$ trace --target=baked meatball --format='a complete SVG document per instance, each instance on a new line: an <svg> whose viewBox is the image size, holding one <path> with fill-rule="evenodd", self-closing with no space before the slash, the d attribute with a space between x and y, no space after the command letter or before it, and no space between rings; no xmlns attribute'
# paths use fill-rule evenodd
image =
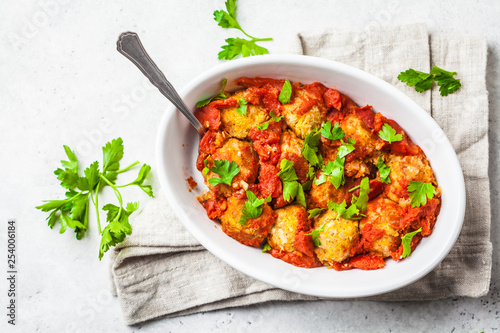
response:
<svg viewBox="0 0 500 333"><path fill-rule="evenodd" d="M392 200L399 203L401 207L405 207L410 206L411 202L407 190L410 181L415 181L436 184L436 182L431 168L426 158L421 154L417 155L407 156L390 155L386 164L391 168L390 177L391 183L385 187L385 195ZM437 194L440 191L436 191Z"/></svg>
<svg viewBox="0 0 500 333"><path fill-rule="evenodd" d="M280 162L278 163L278 167L282 159L286 159L294 162L294 168L300 183L303 184L308 180L309 164L307 160L303 157L302 153L302 149L304 144L303 140L299 139L293 132L287 131L282 134L280 141L281 149L281 153Z"/></svg>
<svg viewBox="0 0 500 333"><path fill-rule="evenodd" d="M325 264L332 264L342 262L351 256L351 250L355 245L359 238L359 232L358 221L345 219L337 215L337 213L328 209L327 211L314 221L314 229L319 230L324 224L324 229L319 234L319 240L321 244L315 248L315 252L319 260Z"/></svg>
<svg viewBox="0 0 500 333"><path fill-rule="evenodd" d="M208 158L207 162L207 166L210 170L205 177L208 188L213 189L225 196L230 195L232 189L246 189L248 184L254 184L257 177L259 168L259 162L258 157L250 142L243 141L233 138L231 138L224 142L221 148ZM213 177L219 177L211 171L214 160L226 160L230 162L234 161L240 170L236 176L232 180L231 186L224 184L219 184L214 186L207 181Z"/></svg>
<svg viewBox="0 0 500 333"><path fill-rule="evenodd" d="M228 132L230 136L241 139L243 139L247 137L251 129L257 125L265 123L270 117L267 111L260 105L255 105L247 104L247 111L246 116L238 113L237 110L239 104L237 105L221 109L220 111L221 119L221 129ZM245 91L241 90L235 93L231 98L235 99L239 103L239 100L243 98L244 92Z"/></svg>
<svg viewBox="0 0 500 333"><path fill-rule="evenodd" d="M227 208L220 217L221 227L224 233L233 238L242 244L257 247L264 241L271 227L275 223L276 213L264 202L262 213L258 218L248 219L243 225L239 223L246 199L240 198L236 196L232 196L227 199Z"/></svg>
<svg viewBox="0 0 500 333"><path fill-rule="evenodd" d="M283 105L283 115L286 123L299 138L304 139L308 133L315 129L319 129L326 115L327 111L322 99L319 99L306 89L304 87L295 89L295 95L289 103ZM308 109L304 109L305 106Z"/></svg>
<svg viewBox="0 0 500 333"><path fill-rule="evenodd" d="M346 186L341 186L337 189L328 179L323 183L318 186L314 180L309 193L309 205L313 208L328 208L328 202L331 201L340 204L346 197ZM323 172L317 171L316 178Z"/></svg>
<svg viewBox="0 0 500 333"><path fill-rule="evenodd" d="M401 242L401 232L399 228L401 216L401 209L399 205L388 199L379 196L375 200L371 201L367 204L367 209L365 213L366 217L360 221L361 238L364 250L368 252L374 252L380 254L384 257L390 257L391 253L397 250Z"/></svg>
<svg viewBox="0 0 500 333"><path fill-rule="evenodd" d="M270 230L267 238L268 242L272 249L271 253L273 256L293 265L306 268L317 267L322 264L316 258L313 251L314 247L311 236L306 234L310 232L311 221L308 218L308 214L304 207L297 205L290 205L275 211L277 215L276 222Z"/></svg>

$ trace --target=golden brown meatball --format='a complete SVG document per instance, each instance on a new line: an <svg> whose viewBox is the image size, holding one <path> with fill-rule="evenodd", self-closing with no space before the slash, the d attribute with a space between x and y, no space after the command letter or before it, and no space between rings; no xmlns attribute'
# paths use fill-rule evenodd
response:
<svg viewBox="0 0 500 333"><path fill-rule="evenodd" d="M304 207L297 205L290 205L275 211L277 215L276 222L270 230L267 238L268 242L272 249L271 254L275 257L299 267L303 267L307 268L320 266L321 264L314 255L314 247L311 236L306 234L310 232L311 221L308 218L308 214Z"/></svg>
<svg viewBox="0 0 500 333"><path fill-rule="evenodd" d="M316 102L305 112L303 112L304 104L309 100L314 100L314 96L304 88L297 88L295 91L295 97L287 104L283 104L283 115L286 123L300 139L304 139L308 133L315 129L319 129L320 128L327 111L325 105L320 101Z"/></svg>
<svg viewBox="0 0 500 333"><path fill-rule="evenodd" d="M280 141L281 151L280 162L278 163L278 167L282 159L286 159L294 162L294 168L301 184L305 183L308 179L307 175L309 171L309 162L303 157L302 152L302 148L304 144L303 140L297 138L293 132L287 131L288 132L283 132Z"/></svg>
<svg viewBox="0 0 500 333"><path fill-rule="evenodd" d="M379 138L377 134L372 132L367 126L363 120L353 114L349 114L340 122L340 126L344 132L347 137L356 141L354 145L356 149L351 153L358 158L362 158L373 155L376 151L381 149L384 144L384 142Z"/></svg>
<svg viewBox="0 0 500 333"><path fill-rule="evenodd" d="M208 187L217 191L226 196L230 194L231 189L246 189L249 184L254 184L258 174L259 165L258 162L258 157L250 142L242 141L234 138L230 138L212 155L208 159L207 166L210 170L205 177ZM207 181L213 177L219 177L211 171L214 160L226 160L230 162L234 161L240 170L238 174L232 179L231 187L225 184L219 184L214 186Z"/></svg>
<svg viewBox="0 0 500 333"><path fill-rule="evenodd" d="M257 218L247 220L243 225L239 223L246 200L235 196L232 196L227 199L227 208L220 218L221 222L221 230L229 236L233 238L242 244L257 247L261 244L266 237L271 227L275 221L276 215L272 209L266 203L262 206L263 208L262 214Z"/></svg>
<svg viewBox="0 0 500 333"><path fill-rule="evenodd" d="M436 182L431 168L425 156L418 154L420 155L408 156L404 156L390 155L386 164L391 168L390 177L391 183L386 186L385 193L388 198L399 203L401 207L409 206L411 202L408 196L407 188L410 181L415 181L436 184ZM438 188L436 193L440 192Z"/></svg>
<svg viewBox="0 0 500 333"><path fill-rule="evenodd" d="M381 254L384 257L390 257L391 253L397 250L401 242L401 237L399 227L401 216L401 209L399 205L388 199L380 196L374 200L369 202L365 214L367 216L360 221L361 238L364 250Z"/></svg>
<svg viewBox="0 0 500 333"><path fill-rule="evenodd" d="M260 105L255 105L247 104L247 115L241 115L237 112L238 104L235 106L229 107L221 109L220 113L221 115L221 129L228 132L233 137L243 139L247 137L251 129L257 125L265 123L270 117L265 109ZM230 97L239 102L239 100L244 96L244 90L240 90Z"/></svg>
<svg viewBox="0 0 500 333"><path fill-rule="evenodd" d="M358 221L345 219L339 216L334 211L328 210L315 220L314 225L314 229L319 230L324 224L324 228L319 235L319 240L321 244L315 248L315 252L319 260L325 264L339 263L350 257L351 250L358 240L359 236L359 232Z"/></svg>
<svg viewBox="0 0 500 333"><path fill-rule="evenodd" d="M328 179L323 183L318 185L313 181L311 189L309 193L309 204L314 208L328 208L328 202L331 201L337 203L341 203L345 199L346 195L346 190L345 186L341 186L337 189ZM316 175L317 177L323 172L318 171Z"/></svg>

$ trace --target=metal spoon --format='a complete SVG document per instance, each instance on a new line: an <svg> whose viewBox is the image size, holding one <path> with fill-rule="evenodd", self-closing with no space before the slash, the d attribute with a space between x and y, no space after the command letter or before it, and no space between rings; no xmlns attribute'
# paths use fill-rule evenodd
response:
<svg viewBox="0 0 500 333"><path fill-rule="evenodd" d="M156 65L149 56L145 50L137 34L133 32L124 32L119 37L117 44L117 50L127 58L132 61L161 93L174 104L177 108L189 121L202 136L205 133L205 129L188 108L180 97L175 89Z"/></svg>

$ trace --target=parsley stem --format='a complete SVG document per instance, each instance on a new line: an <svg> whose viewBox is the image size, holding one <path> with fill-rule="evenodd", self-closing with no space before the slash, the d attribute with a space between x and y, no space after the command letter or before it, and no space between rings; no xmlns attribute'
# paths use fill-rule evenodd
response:
<svg viewBox="0 0 500 333"><path fill-rule="evenodd" d="M117 171L116 172L117 174L122 173L127 171L141 162L137 161L135 161L135 162L124 168Z"/></svg>
<svg viewBox="0 0 500 333"><path fill-rule="evenodd" d="M100 177L113 189L118 200L120 205L119 210L115 218L115 220L118 220L121 215L123 208L123 201L120 193L116 186L112 183L104 176L101 174L100 173Z"/></svg>
<svg viewBox="0 0 500 333"><path fill-rule="evenodd" d="M98 227L99 235L103 234L102 233L102 231L100 223L100 217L98 205L98 195L100 184L100 182L98 182L95 189L95 200L94 197L92 190L91 193L91 198L96 210L96 214Z"/></svg>

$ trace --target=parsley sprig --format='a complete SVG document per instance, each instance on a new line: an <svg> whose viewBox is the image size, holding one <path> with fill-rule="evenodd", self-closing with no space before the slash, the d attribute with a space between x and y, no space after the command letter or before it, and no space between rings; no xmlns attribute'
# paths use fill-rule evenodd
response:
<svg viewBox="0 0 500 333"><path fill-rule="evenodd" d="M240 55L244 57L266 54L269 53L267 49L256 44L256 42L265 41L272 41L272 38L257 38L249 35L242 29L236 18L236 0L227 0L225 4L227 11L219 10L214 11L214 18L222 28L228 29L232 28L240 30L245 35L250 38L250 40L239 38L229 38L225 40L227 44L221 47L223 50L219 52L218 57L221 60L231 60Z"/></svg>
<svg viewBox="0 0 500 333"><path fill-rule="evenodd" d="M322 124L321 131L321 135L327 139L334 141L343 138L345 134L342 128L340 127L338 122L336 122L332 129L331 121L327 121L327 122Z"/></svg>
<svg viewBox="0 0 500 333"><path fill-rule="evenodd" d="M435 193L435 190L431 183L426 183L414 181L410 181L407 188L411 202L411 207L419 207L427 203L427 199L432 199Z"/></svg>
<svg viewBox="0 0 500 333"><path fill-rule="evenodd" d="M446 96L458 90L461 86L460 79L455 79L454 77L457 73L444 70L435 65L434 65L429 73L417 71L411 68L397 75L399 80L406 83L409 86L414 86L417 92L422 92L431 89L433 81L437 82L441 96Z"/></svg>
<svg viewBox="0 0 500 333"><path fill-rule="evenodd" d="M238 222L240 225L244 225L248 219L257 218L261 216L263 209L261 206L265 203L271 201L271 196L263 199L258 199L252 191L246 190L247 199L242 210L242 214Z"/></svg>
<svg viewBox="0 0 500 333"><path fill-rule="evenodd" d="M360 214L358 207L354 204L350 205L347 209L347 205L345 200L342 200L344 201L340 204L330 201L328 203L328 209L333 211L337 213L337 220L340 216L341 217L345 219L349 219L354 220L361 219Z"/></svg>
<svg viewBox="0 0 500 333"><path fill-rule="evenodd" d="M378 168L380 175L381 180L382 182L387 184L391 183L390 177L390 171L391 171L390 167L383 163L382 155L380 155L377 161L376 167Z"/></svg>
<svg viewBox="0 0 500 333"><path fill-rule="evenodd" d="M115 181L118 175L127 171L140 163L137 161L120 170L120 161L123 156L123 142L121 138L117 138L108 143L102 148L103 154L102 170L99 169L99 162L95 161L89 167L84 170L84 176L80 176L78 159L68 146L63 146L69 161L61 161L62 167L57 169L54 173L61 182L61 186L67 189L66 198L61 200L45 200L43 204L35 208L49 213L48 219L48 226L52 229L58 220L60 224L60 234L64 233L69 228L75 230L77 240L82 238L89 227L89 197L95 207L99 234L102 236L99 251L99 260L112 247L123 241L133 231L127 219L140 205L136 202L131 202L125 205L119 189L133 185L137 186L151 197L153 197L153 191L151 185L144 185L144 181L151 169L149 165L143 164L135 180L125 185L116 185ZM106 217L107 224L102 231L101 227L99 209L99 193L106 185L112 188L118 200L119 206L111 204L104 205L102 209L107 212Z"/></svg>

